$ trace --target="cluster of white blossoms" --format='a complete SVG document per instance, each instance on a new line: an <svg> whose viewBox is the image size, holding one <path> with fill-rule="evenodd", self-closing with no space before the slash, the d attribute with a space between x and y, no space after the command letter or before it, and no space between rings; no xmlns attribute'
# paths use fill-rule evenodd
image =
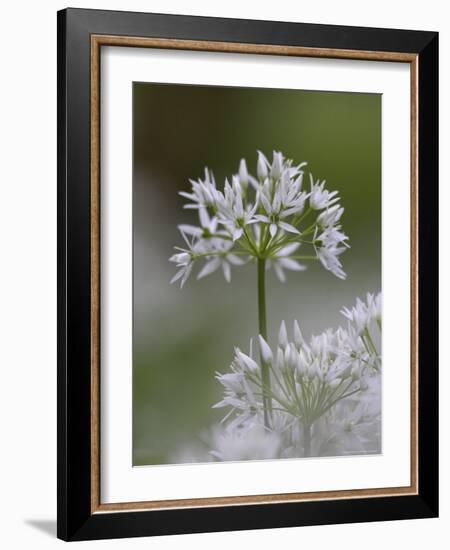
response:
<svg viewBox="0 0 450 550"><path fill-rule="evenodd" d="M224 397L215 407L229 409L221 424L213 428L206 437L210 460L239 460L375 453L380 451L381 401L381 294L368 294L364 302L358 298L354 307L341 309L348 324L335 330L328 329L306 341L296 320L290 337L285 324L281 323L277 345L271 347L267 340L265 270L273 268L280 281L285 281L285 270L303 271L307 260L317 260L340 280L347 278L339 257L349 246L340 225L343 211L337 191L326 190L324 181L316 180L309 174L309 189L304 189L305 162L296 165L276 150L271 162L259 151L255 176L249 173L245 159L241 160L238 172L219 189L211 171L205 168L204 179L191 180L192 191L179 193L189 201L185 208L197 210L199 225L180 225L179 229L185 242L170 259L179 268L171 282L179 281L182 287L196 266L198 279L221 269L226 280L231 281L231 268L254 260L257 264L258 309L259 333L256 351L251 342L248 354L237 348L229 372L216 375L224 390Z"/></svg>
<svg viewBox="0 0 450 550"><path fill-rule="evenodd" d="M368 294L365 302L358 300L352 309L343 308L342 313L347 319L347 326L333 330L329 329L306 342L295 320L291 340L284 322L281 323L276 349L272 349L261 335L258 339L258 357L254 356L251 342L248 355L237 348L229 373L216 375L224 390L224 399L214 406L230 408L222 423L223 431L212 439L213 457L224 460L243 460L251 450L254 457L279 458L379 452L380 438L381 398L380 376L381 368L381 294ZM264 396L270 402L268 426L264 419ZM263 367L268 367L270 374L270 384L264 382Z"/></svg>
<svg viewBox="0 0 450 550"><path fill-rule="evenodd" d="M280 152L274 151L272 163L259 151L255 176L250 174L245 159L241 160L238 172L230 180L226 179L222 190L217 187L213 173L205 167L204 179L190 180L192 191L179 193L190 202L184 208L198 210L198 225L180 225L179 229L186 245L176 248L177 252L170 259L179 268L171 282L180 281L182 287L190 275L195 264L199 264L198 279L221 269L226 280L231 280L231 266L238 266L255 259L263 260L266 268L273 267L280 281L285 281L284 270L301 271L307 268L301 261L319 260L325 268L341 279L347 278L339 258L348 246L348 238L341 230L340 221L344 210L340 205L337 191L328 191L325 187L325 181L316 180L309 174L310 183L308 191L303 188L305 162L295 165ZM298 253L303 250L307 246L306 253Z"/></svg>

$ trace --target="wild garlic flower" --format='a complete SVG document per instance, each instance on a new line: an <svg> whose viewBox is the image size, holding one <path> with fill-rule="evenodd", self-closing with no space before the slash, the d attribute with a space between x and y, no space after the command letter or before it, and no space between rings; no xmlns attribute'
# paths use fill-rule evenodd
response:
<svg viewBox="0 0 450 550"><path fill-rule="evenodd" d="M381 324L381 294L374 295L367 292L366 300L365 304L361 299L357 298L356 305L349 309L345 307L340 311L355 327L360 334L364 332L364 330L369 328L371 323L374 321Z"/></svg>
<svg viewBox="0 0 450 550"><path fill-rule="evenodd" d="M237 175L233 177L231 186L227 179L225 182L223 199L217 202L217 209L219 217L219 222L227 228L232 237L232 241L236 241L244 235L244 230L246 226L257 222L255 215L258 205L257 203L253 204L249 203L245 205L242 193L241 180Z"/></svg>
<svg viewBox="0 0 450 550"><path fill-rule="evenodd" d="M220 192L216 190L216 185L213 173L205 167L204 172L205 176L203 180L199 178L198 180L189 180L192 187L192 193L182 192L178 193L192 202L185 205L184 208L189 209L195 209L209 207L214 208L219 197Z"/></svg>
<svg viewBox="0 0 450 550"><path fill-rule="evenodd" d="M248 356L237 348L229 373L216 375L224 390L224 398L214 407L230 409L223 421L234 429L257 425L278 433L282 432L289 440L285 445L283 456L296 455L325 454L336 445L323 435L324 423L329 426L330 433L337 433L338 428L348 434L353 431L346 439L353 441L351 448L358 452L357 438L364 439L365 423L378 422L380 389L378 384L381 365L379 347L380 337L375 338L374 329L381 331L381 295L368 294L365 304L360 299L352 309L343 308L343 312L348 320L347 328L328 329L317 335L313 335L306 343L298 323L294 322L292 339L289 338L285 323L281 323L276 347L272 348L260 334L258 338L259 348L259 358L253 357L252 342ZM269 426L264 425L264 395L270 399L271 422ZM269 366L270 385L264 385L262 365ZM305 426L312 441L305 441ZM372 439L369 447L374 448ZM345 413L345 420L339 419ZM322 424L316 424L320 419Z"/></svg>
<svg viewBox="0 0 450 550"><path fill-rule="evenodd" d="M333 205L338 202L337 191L330 192L325 189L325 185L326 181L324 179L321 183L318 179L316 183L311 173L310 176L310 184L311 188L310 197L310 207L316 210L321 210L325 208L329 208Z"/></svg>
<svg viewBox="0 0 450 550"><path fill-rule="evenodd" d="M174 262L179 270L173 277L170 282L172 283L180 279L180 285L182 288L191 273L193 266L193 260L196 254L200 254L202 249L202 243L195 239L195 237L189 240L185 232L181 230L181 234L188 248L175 247L179 252L170 257L169 261Z"/></svg>
<svg viewBox="0 0 450 550"><path fill-rule="evenodd" d="M356 305L349 309L345 307L341 310L342 315L347 318L355 340L361 342L366 350L372 351L366 359L367 363L375 369L381 369L381 358L380 354L377 350L381 345L380 339L382 323L381 316L381 293L375 294L366 293L366 303L357 297Z"/></svg>
<svg viewBox="0 0 450 550"><path fill-rule="evenodd" d="M343 270L339 257L349 246L347 242L348 238L341 230L339 222L344 210L343 208L336 204L332 206L328 205L325 210L318 216L313 238L314 248L318 258L326 269L330 271L337 277L341 279L346 279L346 274Z"/></svg>
<svg viewBox="0 0 450 550"><path fill-rule="evenodd" d="M238 266L250 261L263 262L266 269L274 268L277 276L281 281L285 280L284 270L303 271L307 267L303 262L319 260L325 268L341 279L346 277L339 257L348 247L348 237L342 232L340 222L344 210L340 205L337 191L328 191L325 187L325 181L315 183L311 175L311 190L302 189L306 161L296 165L280 152L274 151L271 163L262 152L258 152L256 176L249 173L246 160L241 158L237 174L225 180L223 189L218 188L212 171L205 167L204 179L190 180L191 192L181 191L180 195L189 200L185 208L198 210L199 225L180 225L179 229L184 239L188 234L193 240L182 253L189 256L173 255L170 260L177 263L179 270L172 281L180 280L182 286L192 272L194 265L200 265L201 278L221 268L226 279L230 278L230 265ZM297 253L301 244L302 254Z"/></svg>

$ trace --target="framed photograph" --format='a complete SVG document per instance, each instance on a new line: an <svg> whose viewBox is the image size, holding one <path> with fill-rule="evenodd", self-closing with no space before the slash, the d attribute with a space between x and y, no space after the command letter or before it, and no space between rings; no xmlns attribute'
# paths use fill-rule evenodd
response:
<svg viewBox="0 0 450 550"><path fill-rule="evenodd" d="M438 188L438 34L431 32L71 9L58 12L58 265L59 269L58 430L58 537L76 540L434 517L438 514L437 208Z"/></svg>

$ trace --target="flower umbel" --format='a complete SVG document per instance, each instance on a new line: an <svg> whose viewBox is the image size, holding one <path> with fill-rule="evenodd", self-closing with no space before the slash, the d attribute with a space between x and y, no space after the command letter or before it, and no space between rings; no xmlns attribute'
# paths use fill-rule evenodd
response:
<svg viewBox="0 0 450 550"><path fill-rule="evenodd" d="M181 250L186 256L175 255L170 258L180 268L172 282L179 280L183 286L196 264L200 264L199 279L221 268L226 280L230 279L231 265L238 266L250 261L263 261L266 269L273 267L280 281L285 281L285 270L302 272L307 267L304 262L319 260L324 267L342 280L347 276L338 257L348 248L348 237L342 232L340 222L344 210L339 204L338 191L328 191L325 187L325 181L315 183L311 174L310 191L303 189L305 162L296 165L280 152L274 151L271 163L262 152L258 152L255 177L250 173L245 159L241 159L237 173L225 181L222 189L218 188L212 171L205 167L204 179L190 180L192 191L179 193L189 201L184 208L198 210L198 225L180 225L179 229L185 239L188 234L194 241L188 243L188 250Z"/></svg>
<svg viewBox="0 0 450 550"><path fill-rule="evenodd" d="M380 417L380 392L369 389L379 385L381 364L379 347L381 328L381 294L368 294L365 303L359 299L352 309L343 308L343 314L348 320L348 325L334 330L329 329L318 335L313 335L309 342L305 341L297 322L293 323L293 340L290 340L285 323L281 324L276 348L272 349L263 337L259 336L262 363L269 365L271 382L269 393L272 413L271 424L268 428L264 426L263 405L264 386L261 363L237 349L230 373L217 374L217 378L224 388L224 399L214 406L230 408L224 420L228 430L244 430L250 427L259 426L282 437L284 442L281 446L286 457L292 452L296 456L327 455L339 444L346 446L347 451L360 452L371 452L377 448L374 438L369 436L370 426L377 430Z"/></svg>

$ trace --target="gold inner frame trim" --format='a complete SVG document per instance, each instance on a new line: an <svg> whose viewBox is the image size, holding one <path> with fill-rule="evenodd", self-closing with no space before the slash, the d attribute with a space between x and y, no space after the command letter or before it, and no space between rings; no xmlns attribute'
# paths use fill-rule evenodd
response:
<svg viewBox="0 0 450 550"><path fill-rule="evenodd" d="M91 513L119 512L123 511L210 507L291 502L302 502L318 500L332 500L411 495L418 495L418 68L418 55L410 53L317 48L225 42L133 37L109 35L91 35L91 68L90 108L91 122L90 134L91 224ZM100 271L100 217L101 213L100 196L101 191L100 168L100 88L101 84L100 55L102 46L133 47L232 53L384 61L406 63L410 64L411 101L410 105L411 151L411 193L410 197L411 249L410 279L411 283L411 388L410 486L374 488L348 490L237 496L133 502L101 503L100 436L100 310L101 306Z"/></svg>

